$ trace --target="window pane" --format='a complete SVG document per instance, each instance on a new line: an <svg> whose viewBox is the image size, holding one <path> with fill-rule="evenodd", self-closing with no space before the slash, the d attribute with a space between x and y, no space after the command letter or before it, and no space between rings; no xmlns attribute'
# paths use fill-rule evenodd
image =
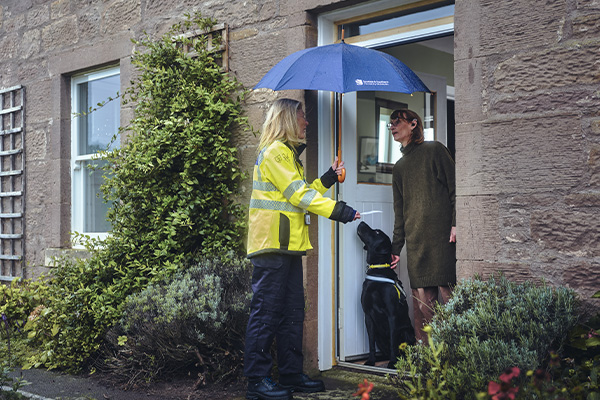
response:
<svg viewBox="0 0 600 400"><path fill-rule="evenodd" d="M84 232L106 232L110 230L110 225L106 217L110 204L104 203L100 189L100 186L104 181L103 175L105 171L99 168L107 163L105 160L94 160L90 161L83 161L81 171L82 175L82 186L84 217L83 226ZM89 165L97 166L95 170L89 169Z"/></svg>
<svg viewBox="0 0 600 400"><path fill-rule="evenodd" d="M106 150L110 143L112 148L118 147L118 140L111 143L113 136L117 134L120 121L120 103L119 99L107 101L110 98L115 98L119 90L119 74L107 77L82 83L78 85L78 113L86 113L80 116L78 126L78 155L92 154L101 151ZM98 103L105 102L104 106L98 108ZM94 111L89 113L91 107Z"/></svg>
<svg viewBox="0 0 600 400"><path fill-rule="evenodd" d="M417 8L411 8L392 14L383 14L372 18L338 26L338 39L341 39L341 30L344 29L344 37L346 38L378 32L407 25L415 24L454 15L454 5L452 4L443 7L439 7L439 3L432 4Z"/></svg>

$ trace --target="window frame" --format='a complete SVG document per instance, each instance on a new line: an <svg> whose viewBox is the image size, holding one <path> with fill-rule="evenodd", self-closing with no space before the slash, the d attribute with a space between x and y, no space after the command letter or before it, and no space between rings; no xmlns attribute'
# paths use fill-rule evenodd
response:
<svg viewBox="0 0 600 400"><path fill-rule="evenodd" d="M94 160L102 159L97 152L79 155L79 120L77 114L79 112L79 96L78 85L109 77L121 75L120 66L118 65L84 72L86 73L71 76L71 102L70 106L71 116L71 144L70 165L71 187L71 237L76 232L94 239L104 240L110 234L107 232L87 232L84 230L86 205L85 204L85 190L81 190L84 185L85 174L80 173L84 163ZM72 248L84 248L83 244L73 241ZM116 125L120 126L120 109L119 111L119 120Z"/></svg>

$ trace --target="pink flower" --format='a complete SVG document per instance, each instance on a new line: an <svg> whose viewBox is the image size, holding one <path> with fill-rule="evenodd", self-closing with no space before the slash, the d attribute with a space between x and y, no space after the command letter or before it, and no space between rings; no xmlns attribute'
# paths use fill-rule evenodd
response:
<svg viewBox="0 0 600 400"><path fill-rule="evenodd" d="M517 367L512 367L506 369L503 374L501 374L499 378L501 383L490 381L488 385L488 394L492 396L492 400L508 400L506 399L514 400L519 388L512 386L512 380L520 375L520 369Z"/></svg>
<svg viewBox="0 0 600 400"><path fill-rule="evenodd" d="M492 400L514 400L519 389L518 387L512 387L505 383L500 384L494 381L490 381L488 387L488 394L492 396Z"/></svg>
<svg viewBox="0 0 600 400"><path fill-rule="evenodd" d="M517 367L510 367L512 368L507 368L502 375L500 375L499 379L503 382L505 383L509 383L514 378L518 377L520 374L520 369Z"/></svg>
<svg viewBox="0 0 600 400"><path fill-rule="evenodd" d="M369 394L372 390L374 386L374 384L370 382L369 383L367 379L364 379L364 383L358 385L359 388L357 392L352 395L355 396L361 396L361 400L367 400L371 399Z"/></svg>

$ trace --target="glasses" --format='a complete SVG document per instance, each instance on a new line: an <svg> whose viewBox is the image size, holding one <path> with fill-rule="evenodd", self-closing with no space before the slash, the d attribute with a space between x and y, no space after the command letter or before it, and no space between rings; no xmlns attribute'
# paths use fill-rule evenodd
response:
<svg viewBox="0 0 600 400"><path fill-rule="evenodd" d="M389 123L387 124L387 128L390 129L393 127L397 126L400 122L401 121L405 121L410 124L412 122L418 123L416 119L413 119L412 121L402 117L398 117L394 119Z"/></svg>
<svg viewBox="0 0 600 400"><path fill-rule="evenodd" d="M394 119L389 123L387 124L387 128L390 129L393 127L397 126L400 122L402 120L408 122L408 120L404 118L400 117L398 117Z"/></svg>

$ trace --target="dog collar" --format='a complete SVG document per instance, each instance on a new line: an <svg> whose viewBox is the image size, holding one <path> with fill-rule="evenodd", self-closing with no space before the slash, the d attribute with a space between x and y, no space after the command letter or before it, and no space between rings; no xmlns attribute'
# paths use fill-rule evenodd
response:
<svg viewBox="0 0 600 400"><path fill-rule="evenodd" d="M375 265L369 265L369 268L387 268L391 266L390 264L379 264Z"/></svg>

